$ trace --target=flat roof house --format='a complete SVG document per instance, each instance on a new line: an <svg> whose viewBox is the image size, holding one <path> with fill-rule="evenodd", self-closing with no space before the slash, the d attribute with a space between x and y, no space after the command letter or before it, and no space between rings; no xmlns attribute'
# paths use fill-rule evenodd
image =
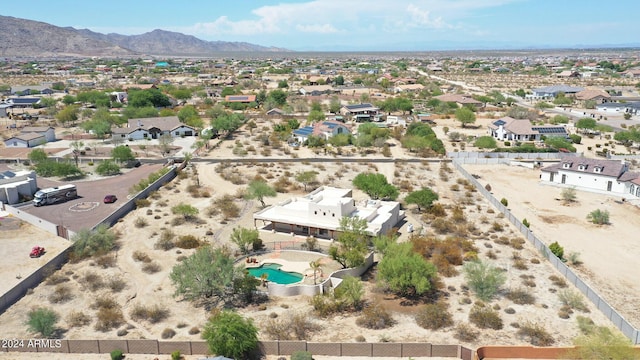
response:
<svg viewBox="0 0 640 360"><path fill-rule="evenodd" d="M270 229L281 232L335 239L339 233L340 221L343 217L358 217L367 221L366 231L371 237L383 234L392 229L398 222L404 218L404 212L400 210L400 202L390 201L366 200L358 204L352 197L352 190L323 186L304 196L292 198L266 208L257 212L253 215L254 225L259 221L270 224Z"/></svg>

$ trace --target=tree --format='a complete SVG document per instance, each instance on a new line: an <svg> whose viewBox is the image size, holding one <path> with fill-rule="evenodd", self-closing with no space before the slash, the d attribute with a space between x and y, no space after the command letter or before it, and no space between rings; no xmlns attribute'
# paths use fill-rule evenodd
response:
<svg viewBox="0 0 640 360"><path fill-rule="evenodd" d="M75 123L78 119L79 112L79 108L78 107L74 105L69 105L71 106L67 106L56 114L56 118L62 125L67 126L67 124L71 123Z"/></svg>
<svg viewBox="0 0 640 360"><path fill-rule="evenodd" d="M276 106L280 107L285 105L287 101L287 93L282 90L278 89L270 92L269 93L267 97L267 101L270 101L269 100L274 102Z"/></svg>
<svg viewBox="0 0 640 360"><path fill-rule="evenodd" d="M311 110L308 115L307 119L311 122L317 122L324 121L326 118L324 112L316 110Z"/></svg>
<svg viewBox="0 0 640 360"><path fill-rule="evenodd" d="M476 116L474 112L470 109L466 107L462 107L458 109L457 109L455 113L456 120L460 121L462 125L463 129L467 124L471 124L476 122Z"/></svg>
<svg viewBox="0 0 640 360"><path fill-rule="evenodd" d="M84 147L84 142L77 140L73 140L70 144L73 149L73 155L75 162L76 167L78 166L79 156Z"/></svg>
<svg viewBox="0 0 640 360"><path fill-rule="evenodd" d="M395 200L399 194L398 189L393 185L388 183L387 179L383 174L373 173L361 173L356 176L352 182L355 187L365 192L373 199L386 199Z"/></svg>
<svg viewBox="0 0 640 360"><path fill-rule="evenodd" d="M321 267L322 263L321 264L321 259L316 259L318 260L311 261L309 264L310 267L313 271L314 281L314 285L318 284L317 283L317 272L320 271L321 271Z"/></svg>
<svg viewBox="0 0 640 360"><path fill-rule="evenodd" d="M257 334L258 330L253 324L252 320L243 318L241 315L229 310L223 310L214 315L210 318L205 326L202 336L207 342L210 351L214 354L237 359L245 359L249 358L249 354L257 348L258 342Z"/></svg>
<svg viewBox="0 0 640 360"><path fill-rule="evenodd" d="M345 268L352 267L357 267L363 265L365 261L365 257L367 253L368 237L366 233L367 221L356 216L354 217L344 217L340 219L339 234L337 240L338 244L330 247L329 252L330 256Z"/></svg>
<svg viewBox="0 0 640 360"><path fill-rule="evenodd" d="M178 111L177 115L180 121L190 126L198 128L202 128L203 124L202 120L199 115L198 110L192 105L187 105Z"/></svg>
<svg viewBox="0 0 640 360"><path fill-rule="evenodd" d="M181 203L177 205L172 207L171 210L173 214L183 216L184 219L188 221L196 217L199 212L198 208L188 204Z"/></svg>
<svg viewBox="0 0 640 360"><path fill-rule="evenodd" d="M463 265L463 270L465 278L470 288L475 291L477 297L484 301L489 301L496 294L499 289L506 281L506 276L502 270L492 266L487 262L476 260L477 261L468 262Z"/></svg>
<svg viewBox="0 0 640 360"><path fill-rule="evenodd" d="M185 259L174 266L170 274L170 279L176 288L174 296L181 296L186 300L193 301L197 300L204 301L208 301L212 299L221 300L225 300L231 291L234 279L240 275L234 266L234 260L229 253L220 249L214 249L209 246L198 248L195 253Z"/></svg>
<svg viewBox="0 0 640 360"><path fill-rule="evenodd" d="M576 128L584 130L586 129L591 130L595 129L595 128L597 124L596 120L592 118L580 118L576 123Z"/></svg>
<svg viewBox="0 0 640 360"><path fill-rule="evenodd" d="M108 175L116 175L120 173L120 168L118 164L113 161L109 160L104 160L100 162L96 168L96 173L103 176Z"/></svg>
<svg viewBox="0 0 640 360"><path fill-rule="evenodd" d="M116 161L121 163L126 162L130 160L134 160L136 158L135 157L130 147L124 145L120 145L115 147L114 147L111 152L111 157Z"/></svg>
<svg viewBox="0 0 640 360"><path fill-rule="evenodd" d="M275 197L277 194L276 190L275 190L265 182L259 180L255 180L249 183L246 195L246 199L256 199L260 202L262 207L265 207L266 205L264 201L264 197Z"/></svg>
<svg viewBox="0 0 640 360"><path fill-rule="evenodd" d="M437 279L437 269L433 264L424 259L424 257L413 251L411 243L390 243L386 248L382 259L378 264L378 275L383 282L388 286L390 290L403 296L412 296L421 295L429 291L433 288L433 281Z"/></svg>
<svg viewBox="0 0 640 360"><path fill-rule="evenodd" d="M482 136L478 138L477 138L474 144L477 147L481 149L493 149L497 148L497 143L495 139L491 136Z"/></svg>
<svg viewBox="0 0 640 360"><path fill-rule="evenodd" d="M439 195L429 188L423 188L420 190L414 191L408 194L405 198L405 202L408 204L415 204L418 206L418 210L430 208L434 201L438 200Z"/></svg>
<svg viewBox="0 0 640 360"><path fill-rule="evenodd" d="M175 139L172 135L168 133L165 133L158 137L158 142L163 154L169 154L172 145Z"/></svg>
<svg viewBox="0 0 640 360"><path fill-rule="evenodd" d="M78 259L82 259L96 255L102 255L112 250L115 246L116 234L105 224L100 224L93 231L88 229L81 229L72 237L73 247L73 256Z"/></svg>
<svg viewBox="0 0 640 360"><path fill-rule="evenodd" d="M211 122L211 127L217 131L225 134L225 137L237 129L241 126L243 122L243 117L239 114L235 114L225 113L213 118Z"/></svg>
<svg viewBox="0 0 640 360"><path fill-rule="evenodd" d="M605 210L596 209L588 214L587 217L588 220L595 224L602 225L609 224L609 211Z"/></svg>
<svg viewBox="0 0 640 360"><path fill-rule="evenodd" d="M28 157L28 158L32 163L37 164L48 160L48 156L46 152L42 149L38 148L39 149L34 149L29 152Z"/></svg>
<svg viewBox="0 0 640 360"><path fill-rule="evenodd" d="M631 341L618 331L601 326L602 327L596 327L589 332L574 339L574 347L560 358L573 359L613 360L625 360L640 359L637 351L635 350Z"/></svg>
<svg viewBox="0 0 640 360"><path fill-rule="evenodd" d="M130 89L128 95L128 106L137 108L148 107L155 107L153 108L168 107L172 105L169 98L158 89L147 89L143 90L137 89Z"/></svg>
<svg viewBox="0 0 640 360"><path fill-rule="evenodd" d="M295 180L303 184L305 193L307 190L307 186L309 185L317 182L317 178L318 172L314 171L307 171L303 172L300 172L296 175Z"/></svg>
<svg viewBox="0 0 640 360"><path fill-rule="evenodd" d="M234 243L239 247L242 254L248 254L250 250L259 250L262 246L262 241L260 240L259 233L257 229L250 229L242 227L234 228L230 236L230 240Z"/></svg>
<svg viewBox="0 0 640 360"><path fill-rule="evenodd" d="M59 318L58 314L51 309L47 308L36 308L28 312L28 319L27 324L29 331L39 333L46 338L50 337L55 334L56 328L56 324Z"/></svg>

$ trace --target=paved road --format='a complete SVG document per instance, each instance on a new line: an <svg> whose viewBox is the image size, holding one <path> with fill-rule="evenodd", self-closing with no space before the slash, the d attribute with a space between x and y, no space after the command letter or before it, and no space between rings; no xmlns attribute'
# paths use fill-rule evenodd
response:
<svg viewBox="0 0 640 360"><path fill-rule="evenodd" d="M79 198L62 203L36 207L30 204L19 208L24 211L56 224L62 225L73 231L77 231L84 228L90 228L97 224L106 217L128 198L130 188L153 172L157 171L163 166L159 164L144 164L138 168L133 169L122 175L94 181L85 181L67 182L77 185ZM38 178L38 184L39 188L58 186L65 183L44 178ZM112 204L104 204L103 199L106 194L115 194L119 200Z"/></svg>

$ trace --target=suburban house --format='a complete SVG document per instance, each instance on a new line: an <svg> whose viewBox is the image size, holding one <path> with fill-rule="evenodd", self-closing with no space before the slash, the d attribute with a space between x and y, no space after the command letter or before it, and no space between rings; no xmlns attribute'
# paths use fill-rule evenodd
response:
<svg viewBox="0 0 640 360"><path fill-rule="evenodd" d="M362 103L360 104L355 104L345 105L340 109L340 113L345 116L349 116L353 117L357 121L370 121L374 119L378 114L379 108L374 106L369 103Z"/></svg>
<svg viewBox="0 0 640 360"><path fill-rule="evenodd" d="M472 106L476 108L483 107L484 104L480 101L476 100L472 97L468 95L458 94L445 94L434 97L443 102L452 102L456 103L460 107L467 105L468 106Z"/></svg>
<svg viewBox="0 0 640 360"><path fill-rule="evenodd" d="M44 135L46 142L52 142L56 141L55 129L53 127L47 126L41 127L29 126L31 127L26 127L22 128L21 133L25 134L28 133L34 133L42 135Z"/></svg>
<svg viewBox="0 0 640 360"><path fill-rule="evenodd" d="M424 85L420 84L415 84L409 83L411 84L400 84L396 85L393 89L395 93L404 93L419 92L423 90L424 89Z"/></svg>
<svg viewBox="0 0 640 360"><path fill-rule="evenodd" d="M598 112L611 113L628 113L636 115L640 112L640 102L626 102L622 103L612 102L607 102L596 105L596 109Z"/></svg>
<svg viewBox="0 0 640 360"><path fill-rule="evenodd" d="M557 78L577 78L581 76L581 75L579 72L571 70L564 70L559 73L555 74Z"/></svg>
<svg viewBox="0 0 640 360"><path fill-rule="evenodd" d="M266 115L271 116L282 116L286 113L284 111L278 108L274 108L269 110L266 112Z"/></svg>
<svg viewBox="0 0 640 360"><path fill-rule="evenodd" d="M4 142L6 147L12 147L29 148L44 144L47 142L46 138L44 134L34 133L22 133L4 140Z"/></svg>
<svg viewBox="0 0 640 360"><path fill-rule="evenodd" d="M271 230L307 236L313 236L331 239L335 239L339 233L340 221L343 217L358 217L367 221L366 231L369 236L376 236L386 233L394 227L398 222L404 218L404 212L400 210L400 203L393 201L365 200L357 204L352 197L352 190L323 186L305 196L293 198L268 207L253 214L254 226L260 221Z"/></svg>
<svg viewBox="0 0 640 360"><path fill-rule="evenodd" d="M153 84L125 84L121 86L122 90L126 92L127 92L131 89L147 90L152 89L156 89L157 87L156 85L152 83Z"/></svg>
<svg viewBox="0 0 640 360"><path fill-rule="evenodd" d="M343 123L338 121L326 120L328 121L318 122L311 126L307 126L294 130L292 135L299 143L303 143L311 136L321 137L327 140L332 137L339 134L350 134L350 129Z"/></svg>
<svg viewBox="0 0 640 360"><path fill-rule="evenodd" d="M169 134L173 137L192 136L198 135L196 129L192 127L180 122L177 116L170 116L168 117L157 117L149 118L129 119L126 127L112 129L112 138L119 138L129 140L156 139L165 134Z"/></svg>
<svg viewBox="0 0 640 360"><path fill-rule="evenodd" d="M611 95L605 91L596 89L588 89L579 92L575 94L575 99L582 102L591 101L595 101L596 104L600 104L612 101L611 100Z"/></svg>
<svg viewBox="0 0 640 360"><path fill-rule="evenodd" d="M5 101L5 103L11 105L12 108L33 108L34 106L35 105L40 103L40 98L38 97L11 97Z"/></svg>
<svg viewBox="0 0 640 360"><path fill-rule="evenodd" d="M11 86L10 91L11 95L21 95L23 96L37 94L51 94L54 92L50 86L42 85L30 85L28 86Z"/></svg>
<svg viewBox="0 0 640 360"><path fill-rule="evenodd" d="M298 89L298 92L303 95L308 96L316 96L338 92L331 86L333 85L306 85L308 86L303 86Z"/></svg>
<svg viewBox="0 0 640 360"><path fill-rule="evenodd" d="M574 187L581 190L614 194L619 196L632 197L640 197L640 174L628 171L628 166L625 162L616 160L594 159L587 158L580 156L566 156L558 163L542 168L540 177L542 181L551 184L561 184L565 186Z"/></svg>
<svg viewBox="0 0 640 360"><path fill-rule="evenodd" d="M581 87L574 87L566 85L552 85L547 87L536 88L532 90L533 94L527 95L528 98L540 99L555 98L559 93L563 93L569 97L573 96L577 93L585 89Z"/></svg>
<svg viewBox="0 0 640 360"><path fill-rule="evenodd" d="M559 136L565 138L569 135L566 128L562 126L535 126L531 124L530 120L526 119L516 119L509 117L504 117L495 121L494 121L488 125L488 134L498 140L505 141L540 141L543 135L546 136Z"/></svg>
<svg viewBox="0 0 640 360"><path fill-rule="evenodd" d="M35 171L27 170L23 170L21 171L8 171L0 172L0 202L10 204L15 204L19 202L21 197L31 197L38 189L36 175Z"/></svg>

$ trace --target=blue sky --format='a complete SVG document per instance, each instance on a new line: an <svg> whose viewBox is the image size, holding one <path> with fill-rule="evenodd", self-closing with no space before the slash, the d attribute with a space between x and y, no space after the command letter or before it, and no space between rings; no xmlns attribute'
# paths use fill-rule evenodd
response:
<svg viewBox="0 0 640 360"><path fill-rule="evenodd" d="M231 1L221 0L110 0L106 1L50 0L30 0L27 5L18 1L3 2L0 8L0 15L36 20L64 27L87 28L101 33L140 34L157 28L196 36L202 40L239 41L300 51L421 51L451 49L480 49L573 47L640 44L640 21L636 20L640 9L640 2L636 0L620 0L613 2L589 0L242 0Z"/></svg>

